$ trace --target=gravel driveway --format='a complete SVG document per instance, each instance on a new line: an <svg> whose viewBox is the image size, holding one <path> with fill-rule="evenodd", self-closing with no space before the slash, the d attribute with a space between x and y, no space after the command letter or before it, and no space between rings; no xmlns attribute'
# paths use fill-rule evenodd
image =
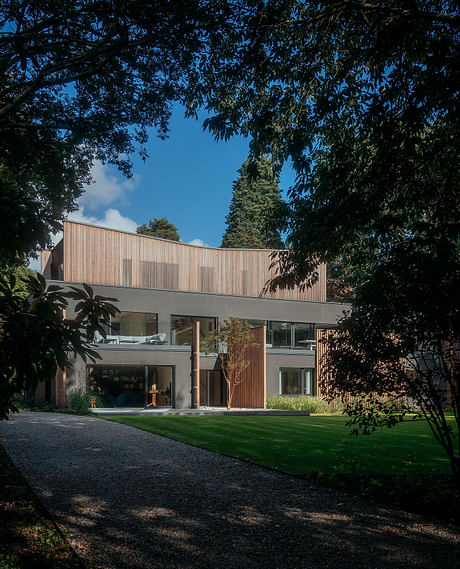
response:
<svg viewBox="0 0 460 569"><path fill-rule="evenodd" d="M360 498L323 488L301 480L115 423L96 418L42 413L20 413L8 421L0 421L0 440L61 528L72 532L71 543L89 568L220 568L224 569L343 568L410 568L457 569L459 538L454 528L422 519L418 516L378 507Z"/></svg>

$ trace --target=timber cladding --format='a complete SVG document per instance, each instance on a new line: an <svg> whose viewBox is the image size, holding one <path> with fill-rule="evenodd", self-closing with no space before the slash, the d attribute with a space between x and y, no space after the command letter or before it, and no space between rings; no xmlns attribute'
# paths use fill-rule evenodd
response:
<svg viewBox="0 0 460 569"><path fill-rule="evenodd" d="M274 277L274 271L269 269L271 252L264 250L226 249L201 247L72 222L64 222L64 281L86 283L163 289L258 297L267 279ZM326 301L326 270L323 264L319 269L319 281L311 288L279 291L267 294L268 297L301 300Z"/></svg>
<svg viewBox="0 0 460 569"><path fill-rule="evenodd" d="M326 385L330 377L324 368L324 360L327 349L327 340L336 332L330 329L316 329L316 374L317 396L320 397L324 397L328 395L324 390L324 385Z"/></svg>
<svg viewBox="0 0 460 569"><path fill-rule="evenodd" d="M256 345L249 348L247 358L251 363L243 372L244 376L242 382L235 387L232 403L233 408L266 408L266 326L253 328L253 335Z"/></svg>

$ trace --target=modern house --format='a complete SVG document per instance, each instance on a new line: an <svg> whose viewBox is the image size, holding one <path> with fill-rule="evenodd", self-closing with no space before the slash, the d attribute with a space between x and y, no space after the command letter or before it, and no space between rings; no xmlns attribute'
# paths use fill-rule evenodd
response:
<svg viewBox="0 0 460 569"><path fill-rule="evenodd" d="M234 406L264 407L267 395L314 395L317 390L316 338L319 330L334 327L344 308L342 304L326 302L326 266L320 266L318 282L311 288L278 291L260 298L260 293L266 281L272 277L270 251L201 247L72 222L65 222L63 239L53 250L42 252L42 272L46 278L64 286L89 283L97 294L117 298L121 313L111 321L106 338L99 337L95 340L102 360L93 366L77 360L74 367L59 375L55 384L46 388L61 406L73 390L84 387L88 379L97 385L107 406L142 407L147 404L180 408L223 405L226 398L226 387L216 354L197 353L193 359L193 332L199 323L199 336L202 340L224 320L234 317L249 321L261 341L247 380L236 395ZM191 402L194 389L197 400Z"/></svg>

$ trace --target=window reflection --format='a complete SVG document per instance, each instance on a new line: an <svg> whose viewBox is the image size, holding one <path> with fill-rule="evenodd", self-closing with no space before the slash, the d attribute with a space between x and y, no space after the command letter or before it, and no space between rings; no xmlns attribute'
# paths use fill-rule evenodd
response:
<svg viewBox="0 0 460 569"><path fill-rule="evenodd" d="M193 316L171 315L171 341L172 345L192 345L192 326L194 322L200 322L200 341L206 340L210 332L216 330L216 318L212 317L197 317Z"/></svg>

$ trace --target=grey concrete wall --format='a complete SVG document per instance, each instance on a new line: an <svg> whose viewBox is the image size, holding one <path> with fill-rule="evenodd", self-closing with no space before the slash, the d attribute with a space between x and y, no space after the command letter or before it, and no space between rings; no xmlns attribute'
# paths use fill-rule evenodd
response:
<svg viewBox="0 0 460 569"><path fill-rule="evenodd" d="M159 323L170 322L170 314L217 317L221 319L227 319L231 316L247 319L274 320L292 322L307 322L322 325L334 325L343 312L347 308L346 304L309 301L303 301L223 295L204 293L185 292L101 285L93 285L96 294L118 298L117 306L124 311L157 313ZM68 283L76 286L80 283Z"/></svg>
<svg viewBox="0 0 460 569"><path fill-rule="evenodd" d="M280 394L279 389L279 372L280 368L315 368L315 355L302 355L295 353L285 355L277 354L271 354L267 351L267 360L266 387L267 397Z"/></svg>
<svg viewBox="0 0 460 569"><path fill-rule="evenodd" d="M180 350L139 348L116 348L111 346L98 349L102 360L97 361L97 365L109 365L113 366L132 365L140 366L147 365L169 365L174 366L175 407L180 408L187 408L191 406L191 352L190 348L185 347ZM315 368L315 356L296 353L271 353L267 351L267 366L266 383L267 397L279 394L279 368ZM67 370L66 389L68 398L73 390L84 390L86 383L86 364L79 359L74 362L74 366ZM220 369L220 364L215 356L202 354L200 358L200 369L207 370Z"/></svg>
<svg viewBox="0 0 460 569"><path fill-rule="evenodd" d="M220 320L227 319L231 316L246 319L314 323L321 326L333 326L347 307L345 304L248 297L172 291L101 285L94 285L95 294L118 298L117 306L123 311L158 313L159 332L166 332L170 343L170 314L216 317ZM106 345L97 349L103 358L99 363L109 365L172 365L175 369L175 405L179 408L191 407L191 376L190 347L141 345L135 346ZM279 371L280 367L315 368L315 355L309 352L274 350L267 349L267 396L279 394ZM76 361L74 368L67 372L67 395L73 390L83 388L86 380L85 364ZM216 357L201 355L200 360L200 369L216 369ZM67 315L72 318L72 312L70 308Z"/></svg>

